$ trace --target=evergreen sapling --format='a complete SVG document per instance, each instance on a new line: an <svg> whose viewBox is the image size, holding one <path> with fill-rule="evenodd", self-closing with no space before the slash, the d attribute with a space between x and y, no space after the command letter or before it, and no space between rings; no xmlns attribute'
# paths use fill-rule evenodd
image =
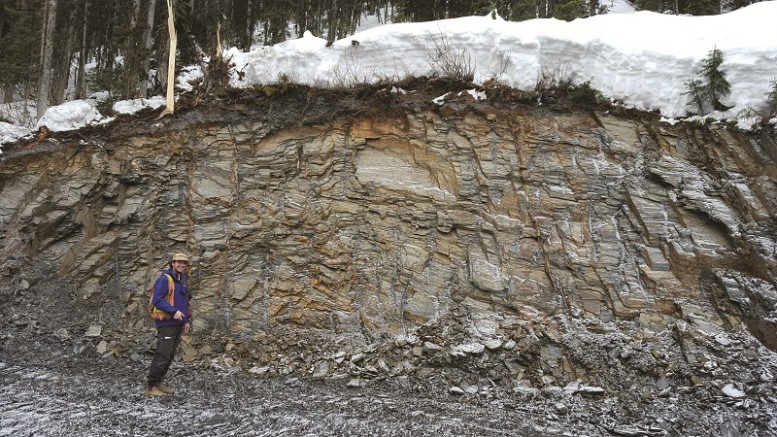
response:
<svg viewBox="0 0 777 437"><path fill-rule="evenodd" d="M714 48L703 61L699 73L702 79L696 78L685 83L687 90L683 94L689 96L689 100L688 105L698 107L698 114L706 114L714 110L723 111L730 109L730 107L723 104L720 100L730 94L730 85L726 78L726 73L720 70L720 66L724 62L722 51L716 48Z"/></svg>
<svg viewBox="0 0 777 437"><path fill-rule="evenodd" d="M777 116L777 79L774 79L770 85L770 91L767 93L765 93L767 97L767 102L769 114L771 116Z"/></svg>

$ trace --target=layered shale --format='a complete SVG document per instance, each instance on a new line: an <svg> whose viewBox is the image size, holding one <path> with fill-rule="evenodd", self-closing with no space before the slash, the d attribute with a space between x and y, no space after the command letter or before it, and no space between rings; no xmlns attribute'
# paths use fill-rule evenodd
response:
<svg viewBox="0 0 777 437"><path fill-rule="evenodd" d="M587 109L459 99L438 105L423 97L387 95L365 102L311 92L301 97L192 107L165 119L127 119L102 128L5 147L0 166L0 281L2 329L65 342L72 351L106 359L139 358L153 343L146 307L148 289L174 250L193 255L194 329L181 348L185 362L240 368L256 373L346 378L357 386L380 376L419 376L469 395L501 389L529 393L557 388L595 394L633 389L637 379L648 396L670 388L729 383L742 390L760 390L774 382L777 341L777 142L771 133L743 133L722 125L665 124L654 118Z"/></svg>

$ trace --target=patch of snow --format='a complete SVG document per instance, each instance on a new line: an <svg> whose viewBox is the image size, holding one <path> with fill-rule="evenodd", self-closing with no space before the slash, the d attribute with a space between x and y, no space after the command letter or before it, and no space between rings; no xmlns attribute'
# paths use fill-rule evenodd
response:
<svg viewBox="0 0 777 437"><path fill-rule="evenodd" d="M159 96L154 96L147 99L140 98L142 99L125 100L114 103L113 108L114 111L120 114L133 114L145 108L150 108L155 109L166 105L165 97Z"/></svg>
<svg viewBox="0 0 777 437"><path fill-rule="evenodd" d="M32 132L28 129L24 127L0 121L0 147L2 144L14 142L20 139L28 137L32 135ZM0 148L0 154L2 154L2 148Z"/></svg>
<svg viewBox="0 0 777 437"><path fill-rule="evenodd" d="M77 100L64 103L60 105L49 108L37 123L37 127L45 126L51 131L57 132L78 129L98 121L102 119L103 117L96 108L97 101L93 100Z"/></svg>

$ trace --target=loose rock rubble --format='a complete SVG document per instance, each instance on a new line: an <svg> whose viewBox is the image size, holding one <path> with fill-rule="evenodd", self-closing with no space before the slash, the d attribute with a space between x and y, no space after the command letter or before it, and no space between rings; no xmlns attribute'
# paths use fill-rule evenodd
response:
<svg viewBox="0 0 777 437"><path fill-rule="evenodd" d="M167 381L177 389L176 394L156 400L142 396L142 382L149 359L148 354L135 359L100 357L90 354L74 355L71 348L57 342L47 343L22 332L3 337L0 358L0 381L5 395L0 398L1 436L104 435L107 429L116 435L326 435L479 435L488 436L511 435L538 436L552 435L625 436L711 435L736 436L777 435L773 411L777 406L772 380L740 385L714 380L699 386L671 386L659 392L650 389L647 381L635 381L630 388L619 392L575 382L563 387L550 386L541 390L517 386L512 390L489 389L463 384L447 386L445 377L426 376L321 378L253 372L223 366L176 362Z"/></svg>
<svg viewBox="0 0 777 437"><path fill-rule="evenodd" d="M109 333L92 325L60 327L60 321L25 325L4 324L0 348L0 384L5 395L0 399L1 435L102 435L107 428L119 435L157 435L161 432L188 435L377 435L525 435L650 436L689 435L762 436L777 435L777 392L774 378L775 358L763 347L730 334L723 345L710 338L703 362L693 366L657 341L597 334L591 338L607 341L590 342L576 335L579 358L548 367L550 352L533 351L512 340L500 346L468 343L449 344L437 336L435 344L425 332L360 349L333 349L306 360L301 348L276 361L259 364L237 345L228 345L208 360L178 358L169 380L178 390L176 395L158 401L143 398L142 385L151 355L154 334L150 331L142 339ZM586 381L560 382L553 375L566 365L588 376ZM51 320L66 320L66 314L53 311Z"/></svg>

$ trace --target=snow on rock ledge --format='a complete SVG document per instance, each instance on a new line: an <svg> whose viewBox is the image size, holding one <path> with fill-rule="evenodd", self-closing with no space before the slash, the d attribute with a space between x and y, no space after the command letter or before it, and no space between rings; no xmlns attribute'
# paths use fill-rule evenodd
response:
<svg viewBox="0 0 777 437"><path fill-rule="evenodd" d="M24 127L15 125L0 121L0 145L7 143L13 142L25 137L31 135L31 131ZM2 153L2 149L0 149L0 154Z"/></svg>
<svg viewBox="0 0 777 437"><path fill-rule="evenodd" d="M77 129L101 120L103 117L96 108L96 102L80 100L65 103L61 105L49 108L37 123L37 127L45 126L51 131L64 131Z"/></svg>

